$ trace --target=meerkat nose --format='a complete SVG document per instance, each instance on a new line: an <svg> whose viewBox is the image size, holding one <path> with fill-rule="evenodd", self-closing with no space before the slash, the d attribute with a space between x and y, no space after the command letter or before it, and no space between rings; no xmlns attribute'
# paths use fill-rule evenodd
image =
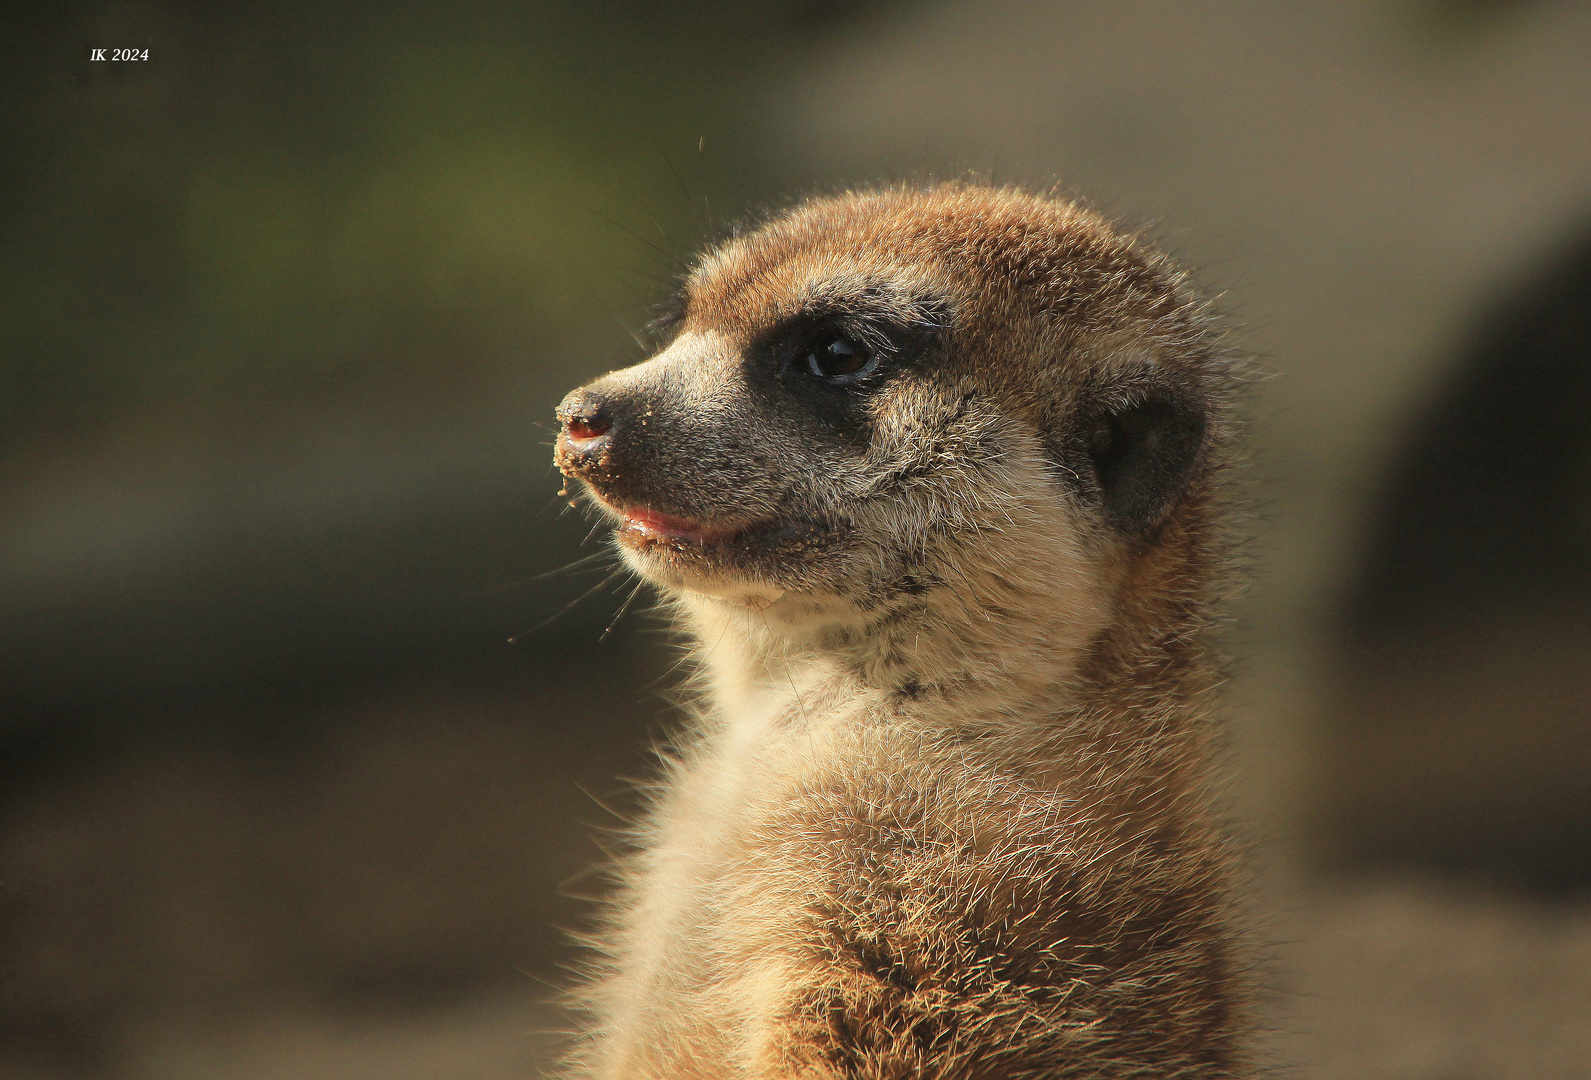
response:
<svg viewBox="0 0 1591 1080"><path fill-rule="evenodd" d="M611 453L615 424L613 407L606 397L587 389L579 389L568 395L555 411L564 428L557 444L555 458L560 469L567 475L579 475L591 480L592 469L601 469Z"/></svg>
<svg viewBox="0 0 1591 1080"><path fill-rule="evenodd" d="M613 422L609 404L604 398L588 390L572 391L557 408L558 418L563 421L568 439L573 442L593 440L608 434Z"/></svg>

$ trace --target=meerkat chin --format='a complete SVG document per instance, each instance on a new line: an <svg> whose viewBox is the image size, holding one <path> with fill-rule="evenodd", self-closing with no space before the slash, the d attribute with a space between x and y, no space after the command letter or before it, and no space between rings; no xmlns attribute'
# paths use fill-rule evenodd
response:
<svg viewBox="0 0 1591 1080"><path fill-rule="evenodd" d="M590 1017L571 1069L605 1078L1244 1077L1249 989L1229 903L1229 846L1207 793L1213 665L1202 642L1222 553L1218 473L1229 456L1237 378L1202 302L1169 262L1075 205L1011 190L947 183L814 198L702 256L687 276L658 354L571 393L559 407L558 466L615 526L615 543L630 567L669 596L696 645L698 699L628 856L581 1003Z"/></svg>

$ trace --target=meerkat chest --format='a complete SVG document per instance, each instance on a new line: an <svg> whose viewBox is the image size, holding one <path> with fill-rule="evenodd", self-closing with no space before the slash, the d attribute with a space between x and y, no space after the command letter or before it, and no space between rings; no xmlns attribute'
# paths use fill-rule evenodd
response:
<svg viewBox="0 0 1591 1080"><path fill-rule="evenodd" d="M662 1015L716 1015L708 999L734 960L726 954L736 950L730 943L760 936L757 927L746 925L748 912L725 900L754 888L771 823L800 795L801 786L834 754L833 730L867 711L862 701L839 702L816 686L799 684L748 688L703 717L698 740L683 753L652 815L647 842L639 855L640 874L629 919L629 959L623 1010L662 1010ZM812 709L821 704L828 711L817 716Z"/></svg>
<svg viewBox="0 0 1591 1080"><path fill-rule="evenodd" d="M661 809L668 848L690 855L699 880L711 879L711 863L721 860L727 872L765 814L793 797L805 780L843 753L844 732L871 722L872 696L813 679L753 688L719 704L700 743L686 756L668 801Z"/></svg>

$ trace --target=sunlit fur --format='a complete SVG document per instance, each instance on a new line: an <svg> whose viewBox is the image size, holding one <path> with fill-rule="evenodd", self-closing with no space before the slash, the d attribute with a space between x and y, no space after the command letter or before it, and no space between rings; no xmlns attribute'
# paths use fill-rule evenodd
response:
<svg viewBox="0 0 1591 1080"><path fill-rule="evenodd" d="M611 450L579 457L561 437L558 460L618 525L633 504L713 527L712 542L668 541L619 530L624 558L670 598L700 666L692 720L669 754L597 946L601 957L580 998L588 1019L571 1070L598 1078L822 1078L1229 1077L1245 1075L1246 988L1228 900L1229 849L1206 793L1214 677L1202 640L1221 557L1218 475L1228 457L1235 376L1201 303L1167 262L1074 205L1015 191L954 184L816 198L703 256L689 275L672 341L653 358L580 391L628 412ZM1198 435L1175 463L1151 457L1170 436L1148 439L1137 502L1111 492L1094 469L1106 420L1146 400L1175 401L1182 428ZM801 326L839 321L891 359L885 372L859 387L824 386L800 369Z"/></svg>

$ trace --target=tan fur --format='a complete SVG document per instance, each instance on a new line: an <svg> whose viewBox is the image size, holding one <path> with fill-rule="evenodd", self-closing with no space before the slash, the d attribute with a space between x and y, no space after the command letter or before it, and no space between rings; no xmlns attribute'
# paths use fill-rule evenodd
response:
<svg viewBox="0 0 1591 1080"><path fill-rule="evenodd" d="M1229 1077L1244 1075L1245 986L1227 901L1228 850L1205 793L1213 677L1202 641L1218 559L1216 475L1228 451L1234 378L1199 303L1168 263L1074 205L1013 191L956 184L816 198L704 256L689 276L671 342L649 361L606 377L565 399L558 463L616 523L623 557L668 595L695 643L701 687L693 724L669 759L600 946L607 959L583 995L591 1019L575 1061L578 1074L604 1078ZM882 360L860 385L843 385L802 365L836 333ZM669 515L661 534L644 513Z"/></svg>

